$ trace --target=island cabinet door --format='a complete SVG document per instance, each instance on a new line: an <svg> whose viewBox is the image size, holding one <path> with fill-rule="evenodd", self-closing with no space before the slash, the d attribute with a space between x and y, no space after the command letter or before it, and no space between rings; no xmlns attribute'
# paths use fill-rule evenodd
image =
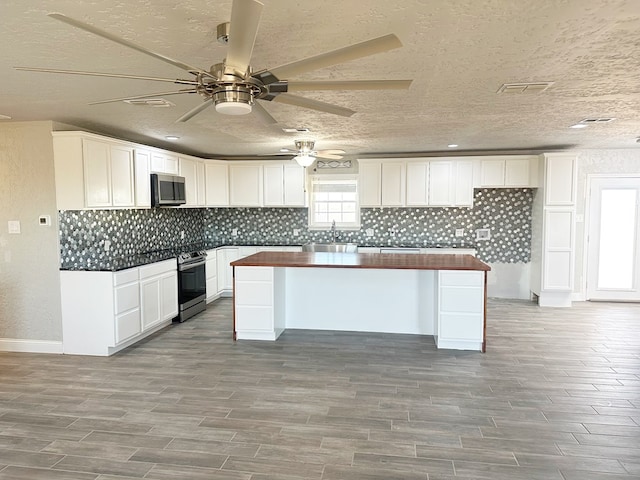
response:
<svg viewBox="0 0 640 480"><path fill-rule="evenodd" d="M484 336L484 316L485 308L484 271L438 271L438 291L436 340L438 348L445 348L467 350L481 350Z"/></svg>
<svg viewBox="0 0 640 480"><path fill-rule="evenodd" d="M274 267L235 267L234 299L235 303L235 327L237 339L268 340L275 340L283 330L276 327L279 322L276 318L279 308L274 292Z"/></svg>

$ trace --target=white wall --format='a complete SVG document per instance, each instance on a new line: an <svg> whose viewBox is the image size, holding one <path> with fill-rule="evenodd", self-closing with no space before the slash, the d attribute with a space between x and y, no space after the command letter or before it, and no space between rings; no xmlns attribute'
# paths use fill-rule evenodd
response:
<svg viewBox="0 0 640 480"><path fill-rule="evenodd" d="M585 227L588 216L586 201L587 197L587 176L591 174L640 174L640 148L635 149L603 150L586 150L579 153L577 158L578 162L577 193L576 212L578 216L583 215L585 222L576 222L576 248L574 286L574 298L578 300L584 300L586 281L585 277L586 267L585 261L586 239Z"/></svg>
<svg viewBox="0 0 640 480"><path fill-rule="evenodd" d="M0 123L0 177L3 185L0 191L0 350L59 351L62 338L58 252L58 230L54 175L51 122L24 122L20 123ZM8 224L9 220L18 220L21 226L21 234L8 234ZM41 215L50 215L52 226L40 226L37 219Z"/></svg>

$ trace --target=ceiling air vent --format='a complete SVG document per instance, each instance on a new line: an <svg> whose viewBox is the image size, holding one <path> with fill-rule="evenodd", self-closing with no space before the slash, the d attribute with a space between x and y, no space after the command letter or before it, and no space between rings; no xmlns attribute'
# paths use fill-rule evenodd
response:
<svg viewBox="0 0 640 480"><path fill-rule="evenodd" d="M605 117L599 118L585 118L578 123L585 124L608 123L613 121L616 119L614 118L609 118Z"/></svg>
<svg viewBox="0 0 640 480"><path fill-rule="evenodd" d="M124 102L133 105L139 106L160 107L172 107L176 105L171 102L161 98L152 98L150 99L136 99L124 100Z"/></svg>
<svg viewBox="0 0 640 480"><path fill-rule="evenodd" d="M282 128L283 132L288 133L309 133L310 131L308 128L300 127L296 128Z"/></svg>
<svg viewBox="0 0 640 480"><path fill-rule="evenodd" d="M540 93L544 91L554 84L554 82L524 82L520 83L508 83L504 84L498 89L497 93L500 94L504 93L535 94Z"/></svg>

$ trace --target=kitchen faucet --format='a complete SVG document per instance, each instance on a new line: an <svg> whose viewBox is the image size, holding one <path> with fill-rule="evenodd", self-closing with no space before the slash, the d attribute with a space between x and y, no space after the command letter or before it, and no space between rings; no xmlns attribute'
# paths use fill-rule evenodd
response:
<svg viewBox="0 0 640 480"><path fill-rule="evenodd" d="M330 231L331 231L331 242L334 243L336 242L337 235L335 219L334 221L333 219L332 223Z"/></svg>

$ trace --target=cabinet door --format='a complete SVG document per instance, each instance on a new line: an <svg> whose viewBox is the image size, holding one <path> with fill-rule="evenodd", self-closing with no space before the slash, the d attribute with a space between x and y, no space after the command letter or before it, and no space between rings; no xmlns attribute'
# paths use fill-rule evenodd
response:
<svg viewBox="0 0 640 480"><path fill-rule="evenodd" d="M239 258L239 248L223 248L216 251L217 255L218 287L218 292L225 290L230 292L233 288L233 270L229 263Z"/></svg>
<svg viewBox="0 0 640 480"><path fill-rule="evenodd" d="M142 328L143 332L156 325L162 321L161 298L161 292L160 277L155 276L140 281L141 318Z"/></svg>
<svg viewBox="0 0 640 480"><path fill-rule="evenodd" d="M85 195L85 202L86 206L91 208L98 207L108 207L112 206L111 190L110 153L110 147L108 143L87 139L83 139L83 157L84 173Z"/></svg>
<svg viewBox="0 0 640 480"><path fill-rule="evenodd" d="M429 205L434 206L451 206L454 202L454 198L452 186L452 161L432 161L429 167Z"/></svg>
<svg viewBox="0 0 640 480"><path fill-rule="evenodd" d="M179 158L174 155L165 155L164 165L165 173L172 175L179 175Z"/></svg>
<svg viewBox="0 0 640 480"><path fill-rule="evenodd" d="M178 286L177 271L173 271L162 275L160 280L161 302L161 315L163 320L169 320L175 318L178 314L179 311L178 306Z"/></svg>
<svg viewBox="0 0 640 480"><path fill-rule="evenodd" d="M151 156L149 151L141 149L135 149L134 155L135 175L135 205L139 207L151 207L150 188L150 164Z"/></svg>
<svg viewBox="0 0 640 480"><path fill-rule="evenodd" d="M406 165L406 206L424 206L428 205L428 184L429 164L426 162L413 163L411 162Z"/></svg>
<svg viewBox="0 0 640 480"><path fill-rule="evenodd" d="M197 187L197 163L193 160L181 157L179 160L180 168L180 175L185 178L185 186L186 200L185 207L192 207L197 206L197 200L198 196Z"/></svg>
<svg viewBox="0 0 640 480"><path fill-rule="evenodd" d="M545 189L545 202L547 206L563 206L574 205L575 201L575 154L571 155L553 154L546 154Z"/></svg>
<svg viewBox="0 0 640 480"><path fill-rule="evenodd" d="M197 161L196 164L197 189L197 206L205 206L205 176L204 161Z"/></svg>
<svg viewBox="0 0 640 480"><path fill-rule="evenodd" d="M491 160L481 160L481 187L499 187L504 186L505 163L504 159L495 159Z"/></svg>
<svg viewBox="0 0 640 480"><path fill-rule="evenodd" d="M454 178L455 198L455 206L473 206L473 162L470 160L458 160L455 164L455 171L456 173Z"/></svg>
<svg viewBox="0 0 640 480"><path fill-rule="evenodd" d="M165 155L161 152L153 152L151 156L151 172L165 173Z"/></svg>
<svg viewBox="0 0 640 480"><path fill-rule="evenodd" d="M212 163L206 162L204 167L205 173L205 205L213 207L218 206L229 206L228 172L228 166L224 164Z"/></svg>
<svg viewBox="0 0 640 480"><path fill-rule="evenodd" d="M305 190L305 168L298 165L292 165L284 165L284 206L305 206Z"/></svg>
<svg viewBox="0 0 640 480"><path fill-rule="evenodd" d="M381 170L381 206L405 206L405 163L382 163Z"/></svg>
<svg viewBox="0 0 640 480"><path fill-rule="evenodd" d="M134 206L134 169L133 148L117 145L111 145L110 148L111 189L112 189L112 206L130 207Z"/></svg>
<svg viewBox="0 0 640 480"><path fill-rule="evenodd" d="M284 206L284 172L283 165L264 165L264 206Z"/></svg>
<svg viewBox="0 0 640 480"><path fill-rule="evenodd" d="M376 162L370 163L361 162L359 165L359 183L358 187L360 192L360 206L365 207L375 207L381 205L381 164Z"/></svg>
<svg viewBox="0 0 640 480"><path fill-rule="evenodd" d="M263 189L262 180L262 165L229 165L230 206L257 207L262 206Z"/></svg>
<svg viewBox="0 0 640 480"><path fill-rule="evenodd" d="M505 159L505 178L504 185L508 187L527 187L531 184L530 175L530 164L529 159Z"/></svg>

